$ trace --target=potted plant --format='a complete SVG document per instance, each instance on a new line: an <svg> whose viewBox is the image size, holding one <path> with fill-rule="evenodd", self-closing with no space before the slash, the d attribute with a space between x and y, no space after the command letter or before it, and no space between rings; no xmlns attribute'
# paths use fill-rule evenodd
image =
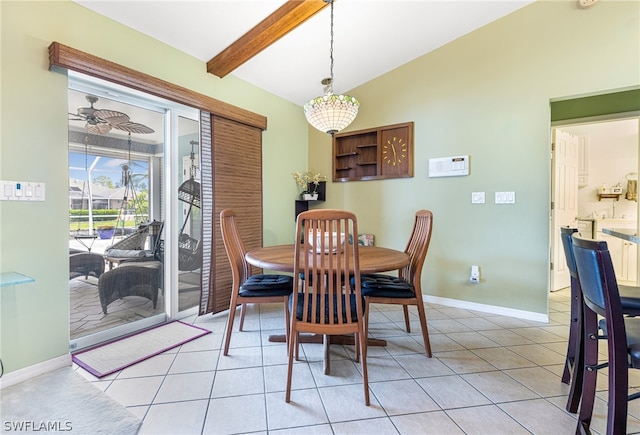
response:
<svg viewBox="0 0 640 435"><path fill-rule="evenodd" d="M326 177L321 175L320 173L314 173L308 169L305 173L297 172L291 173L300 191L301 198L304 200L318 200L318 188L321 183L326 181Z"/></svg>
<svg viewBox="0 0 640 435"><path fill-rule="evenodd" d="M100 238L100 239L107 240L105 239L110 239L114 236L115 230L114 226L110 225L104 225L102 226L98 226L97 229L98 234Z"/></svg>

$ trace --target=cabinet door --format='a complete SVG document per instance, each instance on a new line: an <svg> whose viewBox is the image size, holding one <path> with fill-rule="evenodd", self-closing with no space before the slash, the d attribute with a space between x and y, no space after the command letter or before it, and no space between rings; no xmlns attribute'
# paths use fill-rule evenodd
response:
<svg viewBox="0 0 640 435"><path fill-rule="evenodd" d="M589 183L589 136L579 136L579 140L578 181L578 185L581 187L587 186Z"/></svg>
<svg viewBox="0 0 640 435"><path fill-rule="evenodd" d="M637 259L638 245L634 243L626 241L623 241L622 259L623 263L622 265L623 269L622 274L623 275L621 280L628 281L632 285L637 285Z"/></svg>
<svg viewBox="0 0 640 435"><path fill-rule="evenodd" d="M605 234L601 232L597 232L597 239L600 240L606 241L611 257L617 281L626 281L626 277L624 274L628 268L623 267L623 240L619 238Z"/></svg>

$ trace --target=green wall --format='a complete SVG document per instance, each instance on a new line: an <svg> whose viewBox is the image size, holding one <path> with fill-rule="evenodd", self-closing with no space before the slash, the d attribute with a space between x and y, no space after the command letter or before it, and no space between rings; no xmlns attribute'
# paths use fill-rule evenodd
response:
<svg viewBox="0 0 640 435"><path fill-rule="evenodd" d="M403 249L410 233L415 211L423 207L434 212L434 230L423 276L423 289L430 296L525 311L546 315L549 280L550 147L550 101L632 88L640 86L640 3L636 1L603 1L586 10L579 9L573 0L536 2L361 86L348 92L361 101L360 113L348 131L411 121L415 121L415 169L413 179L329 183L329 205L350 209L358 215L360 231L375 233L376 244ZM464 177L428 178L428 160L432 158L470 154L470 175ZM328 137L313 133L310 137L310 161L329 162L317 168L331 174L331 146ZM516 205L496 205L493 200L495 191L516 191ZM469 283L470 265L480 265L481 284ZM473 191L486 191L486 204L470 204Z"/></svg>
<svg viewBox="0 0 640 435"><path fill-rule="evenodd" d="M361 100L360 114L349 129L354 130L409 121L415 121L415 177L406 179L337 183L328 182L326 207L348 208L357 214L361 232L374 233L378 245L404 249L416 209L427 208L434 212L434 232L422 282L428 295L546 315L548 286L550 171L550 101L639 87L640 83L640 2L603 1L586 10L578 9L574 0L539 1L348 92ZM67 1L23 2L1 1L0 173L1 180L43 181L47 186L47 201L40 203L0 203L0 271L19 271L37 278L35 283L1 290L2 328L0 355L9 373L68 353L67 134L66 76L48 71L47 46L54 40L263 115L268 117L268 129L264 133L264 244L290 243L293 233L293 203L297 190L290 173L308 168L331 175L331 138L306 125L301 109L231 76L221 79L206 73L206 64ZM427 173L428 158L470 154L470 176L430 179ZM516 191L516 205L494 205L492 200L494 191ZM482 282L476 286L467 282L471 264L481 266ZM470 205L472 191L486 191L487 204Z"/></svg>
<svg viewBox="0 0 640 435"><path fill-rule="evenodd" d="M619 113L640 111L640 89L609 93L602 95L596 95L554 102L551 103L551 122L566 120L585 118L593 116L607 115Z"/></svg>
<svg viewBox="0 0 640 435"><path fill-rule="evenodd" d="M207 73L205 63L94 13L70 1L1 1L1 88L0 179L46 182L46 202L0 202L0 272L18 271L35 278L35 283L1 289L0 353L6 373L68 354L69 331L68 248L68 199L67 78L64 74L48 71L48 45L56 41L268 117L268 127L263 136L265 244L292 242L294 199L297 191L289 173L307 166L308 127L301 108L231 76L221 79Z"/></svg>

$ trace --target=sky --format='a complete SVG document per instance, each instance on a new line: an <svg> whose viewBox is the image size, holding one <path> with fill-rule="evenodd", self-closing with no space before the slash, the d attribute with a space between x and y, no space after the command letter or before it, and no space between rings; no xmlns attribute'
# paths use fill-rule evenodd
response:
<svg viewBox="0 0 640 435"><path fill-rule="evenodd" d="M113 180L113 186L122 185L122 170L121 165L127 163L127 159L118 159L107 157L99 157L89 154L85 160L85 153L77 153L69 152L69 177L72 179L83 180L87 180L87 171L85 168L91 166L97 157L99 160L92 173L92 179L102 176L107 176ZM132 160L131 169L132 167L132 175L140 173L148 174L148 162Z"/></svg>

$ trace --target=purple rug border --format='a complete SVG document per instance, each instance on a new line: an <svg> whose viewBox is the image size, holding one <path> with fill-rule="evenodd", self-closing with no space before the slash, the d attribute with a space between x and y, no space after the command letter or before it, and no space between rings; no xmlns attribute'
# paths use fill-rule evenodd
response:
<svg viewBox="0 0 640 435"><path fill-rule="evenodd" d="M131 366L174 348L200 337L208 334L213 331L178 320L173 321L157 325L156 326L139 331L133 334L117 338L83 350L76 353L72 354L72 361L96 377L101 378ZM94 369L77 358L77 356L82 354L111 344L146 332L158 328L162 327L175 322L181 323L192 328L201 330L201 333L193 337L148 355L144 357L109 371L102 373Z"/></svg>

